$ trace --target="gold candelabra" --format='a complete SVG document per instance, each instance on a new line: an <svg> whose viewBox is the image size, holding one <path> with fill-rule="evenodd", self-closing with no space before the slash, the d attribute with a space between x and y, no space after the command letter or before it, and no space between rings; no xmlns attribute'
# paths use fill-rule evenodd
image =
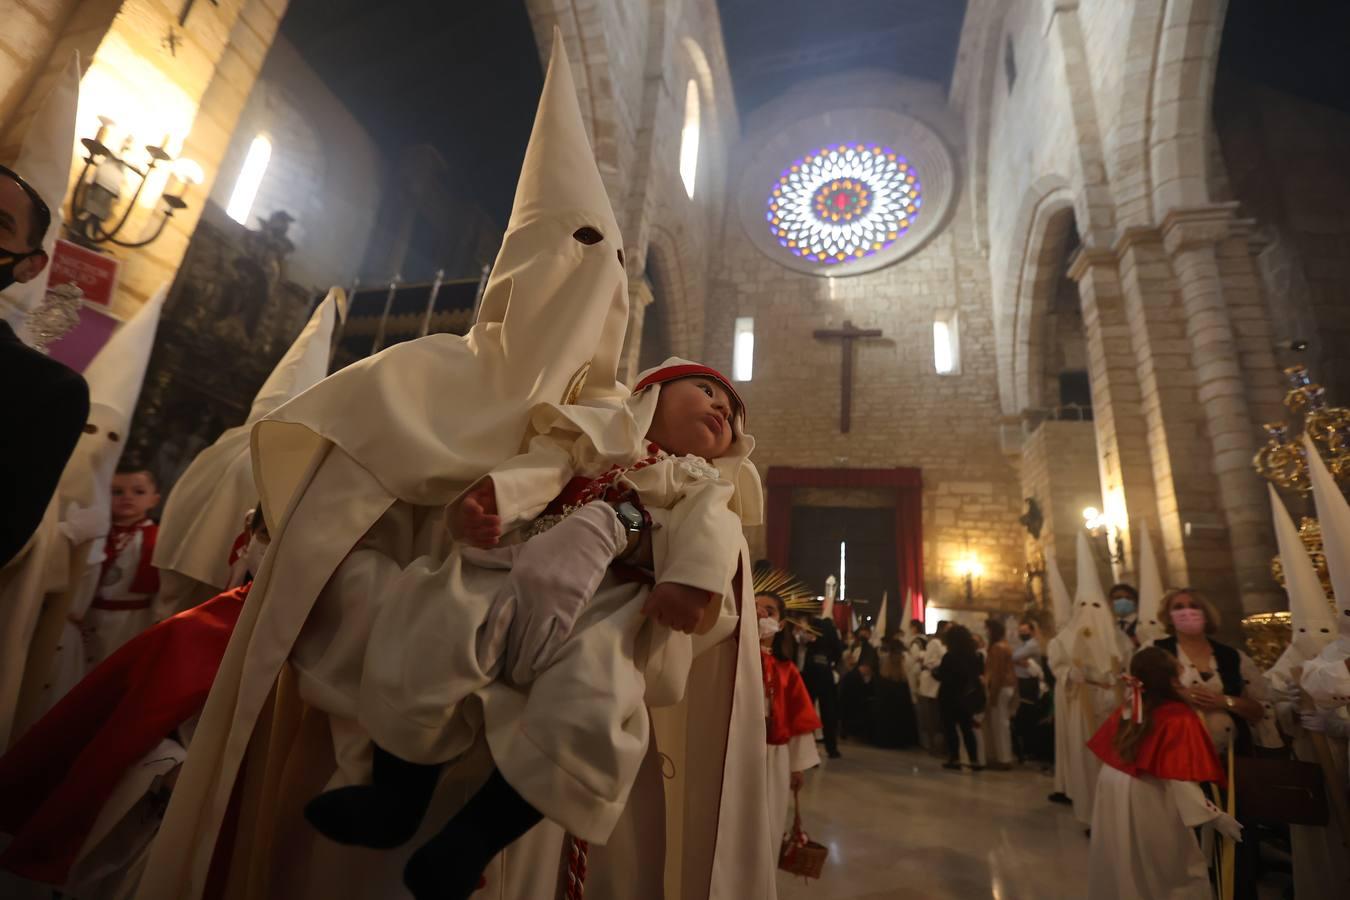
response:
<svg viewBox="0 0 1350 900"><path fill-rule="evenodd" d="M1283 370L1291 386L1283 401L1294 424L1280 422L1264 424L1268 439L1252 460L1255 470L1278 487L1293 490L1305 495L1311 491L1305 447L1299 437L1306 434L1338 483L1350 482L1350 409L1328 405L1324 387L1311 381L1306 368L1300 365ZM1268 668L1281 654L1292 636L1290 612L1281 611L1247 616L1241 622L1251 656L1264 668ZM1334 603L1319 522L1312 518L1302 517L1299 528L1300 538L1311 559L1329 602ZM1281 586L1285 585L1284 567L1277 555L1271 562L1271 574Z"/></svg>
<svg viewBox="0 0 1350 900"><path fill-rule="evenodd" d="M1252 464L1259 474L1280 487L1295 490L1302 494L1309 493L1308 467L1304 447L1298 438L1300 433L1306 433L1338 482L1350 481L1350 409L1328 405L1324 387L1311 381L1305 366L1299 365L1283 370L1291 386L1283 401L1296 423L1301 418L1302 428L1283 422L1268 423L1263 426L1268 436L1267 442L1256 453Z"/></svg>

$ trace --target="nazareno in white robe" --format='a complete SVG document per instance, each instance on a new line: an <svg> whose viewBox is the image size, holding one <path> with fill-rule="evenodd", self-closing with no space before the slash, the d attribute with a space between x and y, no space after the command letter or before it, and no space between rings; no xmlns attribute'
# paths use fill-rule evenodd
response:
<svg viewBox="0 0 1350 900"><path fill-rule="evenodd" d="M400 757L422 763L446 762L464 752L483 727L500 771L530 804L580 838L603 845L623 809L650 736L647 707L675 704L684 694L691 659L734 631L738 614L732 581L740 558L741 520L731 509L736 487L719 470L742 471L754 441L742 432L717 466L696 458L665 456L621 475L618 486L635 489L657 521L653 543L656 582L670 581L707 590L721 608L695 639L651 622L640 613L647 586L607 575L552 662L523 688L508 684L500 674L500 652L488 646L499 641L492 614L509 573L468 563L454 544L446 555L421 558L385 583L363 583L351 606L381 595L360 674L357 719L377 744ZM533 415L530 450L491 472L504 532L532 523L575 475L593 476L652 457L645 437L659 397L659 384L630 399L617 411L543 404ZM334 629L324 628L317 644L303 632L293 659L302 674L302 695L330 650ZM471 695L479 704L462 706Z"/></svg>

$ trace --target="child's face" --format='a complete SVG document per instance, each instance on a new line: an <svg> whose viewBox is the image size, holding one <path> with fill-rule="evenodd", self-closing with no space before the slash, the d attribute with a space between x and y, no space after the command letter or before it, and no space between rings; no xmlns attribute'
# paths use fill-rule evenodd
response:
<svg viewBox="0 0 1350 900"><path fill-rule="evenodd" d="M112 498L111 509L113 521L119 524L133 524L144 518L147 513L160 502L160 494L148 472L115 473L112 483Z"/></svg>
<svg viewBox="0 0 1350 900"><path fill-rule="evenodd" d="M734 413L734 405L726 389L714 379L697 376L673 381L662 386L655 414L647 438L676 456L694 455L711 461L725 455L734 440L731 420Z"/></svg>
<svg viewBox="0 0 1350 900"><path fill-rule="evenodd" d="M778 602L772 595L760 594L755 597L757 617L761 619L768 618L778 620L780 617L780 612L778 606Z"/></svg>

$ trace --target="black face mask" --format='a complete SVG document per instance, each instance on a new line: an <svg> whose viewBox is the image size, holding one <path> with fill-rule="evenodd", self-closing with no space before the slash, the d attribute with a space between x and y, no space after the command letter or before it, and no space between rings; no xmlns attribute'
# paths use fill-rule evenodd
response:
<svg viewBox="0 0 1350 900"><path fill-rule="evenodd" d="M1032 636L1030 632L1019 632L1019 639L1024 643L1030 640Z"/></svg>
<svg viewBox="0 0 1350 900"><path fill-rule="evenodd" d="M0 290L6 289L17 281L14 271L18 264L24 260L39 253L40 249L27 252L21 252L9 251L0 246Z"/></svg>

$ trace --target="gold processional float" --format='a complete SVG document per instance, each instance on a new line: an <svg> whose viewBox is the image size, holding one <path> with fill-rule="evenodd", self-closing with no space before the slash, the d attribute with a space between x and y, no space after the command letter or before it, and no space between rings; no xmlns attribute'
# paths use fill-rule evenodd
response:
<svg viewBox="0 0 1350 900"><path fill-rule="evenodd" d="M1283 402L1291 414L1291 423L1280 422L1263 425L1269 439L1255 454L1253 465L1258 473L1279 488L1294 491L1305 497L1311 492L1307 460L1300 436L1306 432L1338 484L1350 481L1350 409L1328 405L1324 388L1310 380L1306 367L1296 366L1283 370L1291 386ZM1250 656L1263 670L1272 666L1288 645L1292 635L1290 612L1282 611L1248 616L1241 623ZM1300 522L1299 533L1334 612L1334 596L1324 553L1321 529L1316 519L1304 515ZM1281 561L1277 555L1270 564L1274 578L1283 588L1285 581Z"/></svg>

